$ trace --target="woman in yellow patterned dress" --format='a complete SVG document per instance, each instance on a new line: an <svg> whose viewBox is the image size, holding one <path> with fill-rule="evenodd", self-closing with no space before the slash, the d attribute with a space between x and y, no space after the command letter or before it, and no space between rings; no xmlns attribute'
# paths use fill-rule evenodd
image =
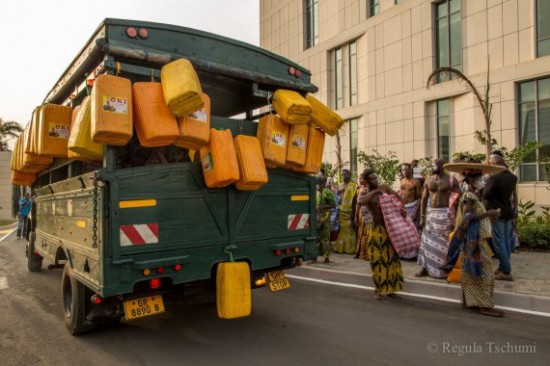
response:
<svg viewBox="0 0 550 366"><path fill-rule="evenodd" d="M369 192L358 196L358 202L362 205L366 205L373 221L369 224L367 238L367 247L375 290L375 300L382 300L387 295L392 298L400 298L396 293L404 288L404 281L402 269L399 257L395 251L389 239L385 226L384 219L379 202L379 196L385 193L396 195L398 194L385 185L379 185L377 177L373 170L367 169L362 172L366 178Z"/></svg>
<svg viewBox="0 0 550 366"><path fill-rule="evenodd" d="M340 253L355 254L357 250L357 232L354 224L355 214L354 215L357 190L357 183L351 181L351 172L347 169L342 169L342 176L343 182L339 188L339 193L341 197L341 202L339 206L338 217L340 229L334 248L335 252Z"/></svg>

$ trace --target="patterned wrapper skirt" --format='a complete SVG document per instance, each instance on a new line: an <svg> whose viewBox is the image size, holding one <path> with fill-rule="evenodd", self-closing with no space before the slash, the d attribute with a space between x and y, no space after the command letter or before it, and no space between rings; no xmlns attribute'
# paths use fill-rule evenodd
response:
<svg viewBox="0 0 550 366"><path fill-rule="evenodd" d="M377 293L382 295L391 294L399 291L404 288L404 282L401 264L398 256L391 244L384 226L371 223L368 230L367 246L374 285Z"/></svg>

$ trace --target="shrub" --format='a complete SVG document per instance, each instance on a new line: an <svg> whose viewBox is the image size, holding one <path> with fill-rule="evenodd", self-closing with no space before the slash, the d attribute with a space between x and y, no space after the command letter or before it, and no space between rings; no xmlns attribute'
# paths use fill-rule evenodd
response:
<svg viewBox="0 0 550 366"><path fill-rule="evenodd" d="M518 226L518 234L521 245L531 248L542 249L550 249L550 226L542 216L537 216L534 220L530 220Z"/></svg>
<svg viewBox="0 0 550 366"><path fill-rule="evenodd" d="M364 166L364 167L374 169L381 184L392 186L396 179L396 175L401 168L401 164L397 158L396 152L390 151L385 155L381 155L377 150L373 149L371 154L367 154L362 151L358 151L358 162Z"/></svg>

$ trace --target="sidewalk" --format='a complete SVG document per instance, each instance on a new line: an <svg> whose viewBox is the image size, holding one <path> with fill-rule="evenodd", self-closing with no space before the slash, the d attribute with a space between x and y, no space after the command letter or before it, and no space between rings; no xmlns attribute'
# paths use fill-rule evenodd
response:
<svg viewBox="0 0 550 366"><path fill-rule="evenodd" d="M522 295L532 295L546 297L550 300L550 252L535 252L517 251L511 256L512 272L515 281L495 281L495 291L507 292ZM332 263L326 264L321 262L309 265L304 264L304 267L321 268L338 271L370 275L371 271L369 262L355 259L353 255L332 253L331 258ZM412 282L430 284L438 284L460 288L460 284L450 283L443 279L437 279L429 277L416 278L413 274L421 269L414 261L401 260L405 282ZM496 269L498 261L493 258L493 263Z"/></svg>

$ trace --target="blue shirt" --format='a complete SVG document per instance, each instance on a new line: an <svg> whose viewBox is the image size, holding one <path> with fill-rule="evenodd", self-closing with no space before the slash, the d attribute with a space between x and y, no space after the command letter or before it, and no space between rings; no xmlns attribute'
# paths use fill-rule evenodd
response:
<svg viewBox="0 0 550 366"><path fill-rule="evenodd" d="M19 201L19 213L23 216L28 216L30 212L31 206L31 199L27 199L23 197Z"/></svg>

